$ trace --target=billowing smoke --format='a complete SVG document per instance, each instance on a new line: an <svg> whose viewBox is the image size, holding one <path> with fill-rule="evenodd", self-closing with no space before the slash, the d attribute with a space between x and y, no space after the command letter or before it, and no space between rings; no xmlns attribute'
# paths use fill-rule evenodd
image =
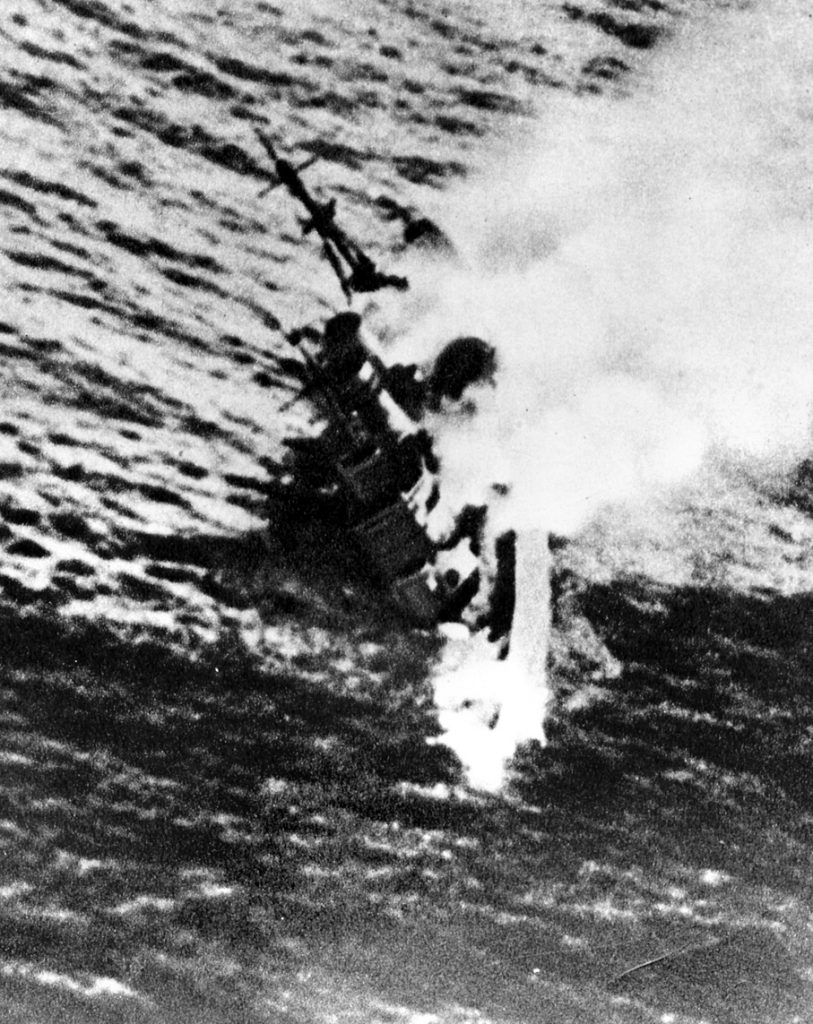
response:
<svg viewBox="0 0 813 1024"><path fill-rule="evenodd" d="M495 388L480 388L475 415L459 410L436 421L446 488L459 500L487 497L495 481L511 486L504 510L508 525L574 531L603 503L637 498L694 470L710 447L724 447L748 457L792 459L808 448L813 390L813 195L811 183L813 88L811 18L781 5L763 13L735 12L721 24L702 24L656 61L629 99L583 98L549 103L531 142L502 143L475 181L445 196L440 219L458 247L460 261L411 267L413 290L400 354L427 360L455 335L476 334L495 344L500 363Z"/></svg>
<svg viewBox="0 0 813 1024"><path fill-rule="evenodd" d="M485 664L481 652L436 679L436 698L447 737L479 785L499 786L505 759L518 741L544 738L542 724L547 696L544 665L548 624L545 531L571 533L607 502L638 501L693 472L710 451L720 450L776 468L808 452L813 396L813 138L813 22L803 10L773 5L768 12L731 12L722 23L697 25L653 64L630 98L550 101L531 142L501 145L475 181L445 197L439 219L459 250L459 259L411 266L412 300L406 305L399 355L428 362L451 337L477 334L497 347L499 366L494 386L479 386L468 407L441 410L432 424L441 457L443 491L452 504L488 501L496 529L517 529L517 607L508 662Z"/></svg>

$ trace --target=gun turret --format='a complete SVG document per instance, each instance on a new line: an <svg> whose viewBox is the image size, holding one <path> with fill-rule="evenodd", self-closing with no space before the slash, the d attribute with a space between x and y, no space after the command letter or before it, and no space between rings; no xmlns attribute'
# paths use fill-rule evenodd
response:
<svg viewBox="0 0 813 1024"><path fill-rule="evenodd" d="M372 260L346 233L335 221L336 205L335 198L322 204L312 196L301 177L301 171L312 164L313 159L298 167L278 155L272 141L259 129L255 129L258 139L274 163L275 175L269 175L272 188L280 184L305 207L308 217L302 224L304 235L315 231L322 240L324 254L333 269L348 300L356 293L370 293L389 286L403 291L409 286L406 278L381 272Z"/></svg>

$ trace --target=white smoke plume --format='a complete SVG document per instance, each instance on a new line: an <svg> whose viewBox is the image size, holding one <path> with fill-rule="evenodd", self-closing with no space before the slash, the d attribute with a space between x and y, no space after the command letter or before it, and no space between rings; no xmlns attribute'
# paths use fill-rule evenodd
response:
<svg viewBox="0 0 813 1024"><path fill-rule="evenodd" d="M813 189L810 175L813 149L813 20L800 7L778 4L765 11L738 11L695 27L655 61L632 98L550 101L530 142L502 144L475 181L446 196L439 220L456 244L460 260L410 267L413 286L397 355L427 361L452 337L475 334L495 344L500 362L495 387L478 388L475 412L439 415L431 426L439 444L444 493L452 503L489 501L499 527L518 530L517 607L508 662L489 664L480 650L435 681L441 723L475 784L495 789L516 742L540 739L547 691L544 668L549 617L546 588L533 579L546 572L545 532L573 533L603 504L639 500L691 473L716 448L775 468L808 452L813 388ZM507 484L507 496L495 504L494 483Z"/></svg>
<svg viewBox="0 0 813 1024"><path fill-rule="evenodd" d="M811 180L813 25L801 10L781 5L763 13L735 12L722 23L697 26L652 66L631 99L586 98L550 103L530 143L502 143L477 180L445 196L440 220L460 251L460 262L411 267L413 289L399 355L428 359L451 337L474 333L496 345L500 365L495 388L480 390L477 415L440 418L434 426L444 467L444 486L460 498L482 498L495 481L511 485L505 524L572 532L605 502L635 499L694 470L710 445L772 460L797 457L809 446L813 392L813 208Z"/></svg>

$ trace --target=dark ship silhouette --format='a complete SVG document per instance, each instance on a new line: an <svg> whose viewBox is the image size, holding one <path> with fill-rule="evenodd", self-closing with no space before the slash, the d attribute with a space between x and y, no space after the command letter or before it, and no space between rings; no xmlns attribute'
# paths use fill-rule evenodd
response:
<svg viewBox="0 0 813 1024"><path fill-rule="evenodd" d="M321 423L315 436L285 439L288 453L275 482L276 489L310 496L310 507L342 519L370 573L409 620L425 627L445 621L463 621L470 629L489 628L490 638L506 643L512 608L513 535L503 534L489 551L483 539L487 508L467 506L451 512L441 501L441 474L430 434L422 423L425 413L462 398L468 385L492 379L497 361L492 347L477 337L457 337L444 348L428 372L414 365L388 364L375 339L366 334L360 315L349 309L330 317L321 328L306 326L287 335L297 355L298 395L308 401ZM320 235L323 252L335 272L346 297L387 287L406 289L406 279L382 273L335 222L335 202L319 204L308 191L297 168L276 154L272 142L258 131L258 137L273 160L276 172L271 187L282 183L309 213L302 230Z"/></svg>

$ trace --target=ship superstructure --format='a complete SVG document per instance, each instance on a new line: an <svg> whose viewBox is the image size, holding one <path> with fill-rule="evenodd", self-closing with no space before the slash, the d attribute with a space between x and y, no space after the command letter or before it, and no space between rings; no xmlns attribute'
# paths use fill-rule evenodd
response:
<svg viewBox="0 0 813 1024"><path fill-rule="evenodd" d="M296 329L287 338L298 354L300 392L317 414L319 425L315 436L287 440L289 455L283 474L290 482L309 487L330 499L332 514L341 516L371 574L389 593L395 603L410 620L424 626L465 617L472 624L471 603L481 604L485 577L489 588L505 589L496 578L500 567L499 550L488 565L479 544L478 532L486 510L449 508L441 493L440 469L430 435L422 424L423 412L448 396L456 400L467 382L486 377L494 371L494 351L478 338L455 338L436 361L433 372L423 379L418 368L389 363L375 341L365 333L359 314L349 309L330 317L321 327ZM407 289L406 279L383 273L337 224L335 202L320 203L308 191L296 167L277 155L273 143L259 131L258 137L276 166L270 188L282 184L305 208L309 217L301 224L305 233L315 232L347 298L384 288Z"/></svg>
<svg viewBox="0 0 813 1024"><path fill-rule="evenodd" d="M414 621L425 624L456 617L479 588L479 565L468 537L455 536L454 523L441 503L438 465L428 433L400 406L389 385L393 373L363 334L359 315L348 311L330 318L321 333L311 330L296 332L289 338L301 357L303 392L323 422L318 435L303 442L289 442L291 470L304 469L321 488L331 488L372 574L389 589L394 601Z"/></svg>

